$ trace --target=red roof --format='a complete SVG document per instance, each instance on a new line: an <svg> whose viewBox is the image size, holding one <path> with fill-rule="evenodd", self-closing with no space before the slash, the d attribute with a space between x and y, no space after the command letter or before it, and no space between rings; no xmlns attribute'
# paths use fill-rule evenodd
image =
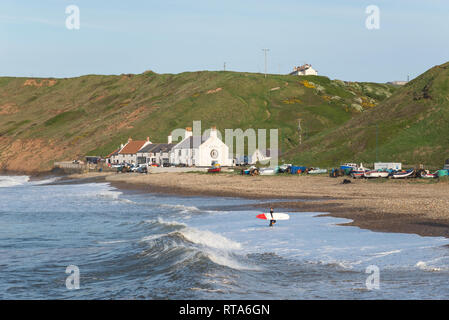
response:
<svg viewBox="0 0 449 320"><path fill-rule="evenodd" d="M112 156L120 151L120 148L119 148L115 150L107 156L105 157L108 158L112 157Z"/></svg>
<svg viewBox="0 0 449 320"><path fill-rule="evenodd" d="M125 146L119 153L120 154L136 154L144 145L147 141L143 140L130 140Z"/></svg>

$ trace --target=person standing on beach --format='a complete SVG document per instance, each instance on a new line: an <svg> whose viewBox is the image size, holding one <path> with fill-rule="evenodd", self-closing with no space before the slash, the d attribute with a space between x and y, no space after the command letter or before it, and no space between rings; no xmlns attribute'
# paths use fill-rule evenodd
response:
<svg viewBox="0 0 449 320"><path fill-rule="evenodd" d="M270 225L270 227L274 226L275 222L276 224L276 219L275 221L273 215L274 211L272 207L270 209L271 218L269 227Z"/></svg>

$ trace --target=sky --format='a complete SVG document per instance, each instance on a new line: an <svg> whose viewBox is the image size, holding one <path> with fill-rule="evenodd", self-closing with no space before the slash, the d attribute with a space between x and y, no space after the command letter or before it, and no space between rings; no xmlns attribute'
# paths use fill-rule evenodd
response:
<svg viewBox="0 0 449 320"><path fill-rule="evenodd" d="M0 4L0 76L49 77L73 77L88 74L107 74L140 73L149 70L159 73L179 73L189 71L222 70L226 62L226 70L263 73L265 68L264 48L268 48L267 59L268 74L287 74L296 66L309 63L322 75L341 80L382 82L411 79L434 66L449 61L449 0L324 0L320 1L284 0L190 0L129 0L2 0ZM74 21L65 8L75 4L79 9L79 29L67 29L66 20ZM366 25L366 20L372 21L372 12L365 12L370 4L379 8L379 28L369 29Z"/></svg>

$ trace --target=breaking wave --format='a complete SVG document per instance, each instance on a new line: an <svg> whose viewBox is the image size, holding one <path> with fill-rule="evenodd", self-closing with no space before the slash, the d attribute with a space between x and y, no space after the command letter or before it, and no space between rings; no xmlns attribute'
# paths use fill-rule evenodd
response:
<svg viewBox="0 0 449 320"><path fill-rule="evenodd" d="M239 260L243 260L241 253L242 245L219 234L204 230L188 227L186 224L175 221L167 221L159 218L156 220L150 220L144 221L154 228L158 228L162 231L171 231L163 233L149 235L140 239L140 242L145 243L148 247L143 254L147 256L155 256L160 259L165 255L172 255L176 252L179 257L175 264L186 263L186 257L193 263L205 263L204 258L211 263L233 269L242 270L250 270L259 269L252 266L246 265Z"/></svg>
<svg viewBox="0 0 449 320"><path fill-rule="evenodd" d="M24 185L28 183L30 178L29 176L0 176L0 187L4 188L17 186Z"/></svg>
<svg viewBox="0 0 449 320"><path fill-rule="evenodd" d="M31 181L29 176L0 176L0 187L6 188L9 187L20 186L31 185L29 186L42 185L52 183L60 179L59 177L55 177L41 180L37 180Z"/></svg>

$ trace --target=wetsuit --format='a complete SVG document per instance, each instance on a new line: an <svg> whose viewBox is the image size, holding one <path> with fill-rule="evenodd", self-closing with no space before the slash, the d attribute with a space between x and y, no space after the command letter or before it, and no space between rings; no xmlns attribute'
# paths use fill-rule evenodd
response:
<svg viewBox="0 0 449 320"><path fill-rule="evenodd" d="M273 211L271 208L270 212L272 220L271 218L270 223L270 227L274 225L276 222L277 221L273 219Z"/></svg>

